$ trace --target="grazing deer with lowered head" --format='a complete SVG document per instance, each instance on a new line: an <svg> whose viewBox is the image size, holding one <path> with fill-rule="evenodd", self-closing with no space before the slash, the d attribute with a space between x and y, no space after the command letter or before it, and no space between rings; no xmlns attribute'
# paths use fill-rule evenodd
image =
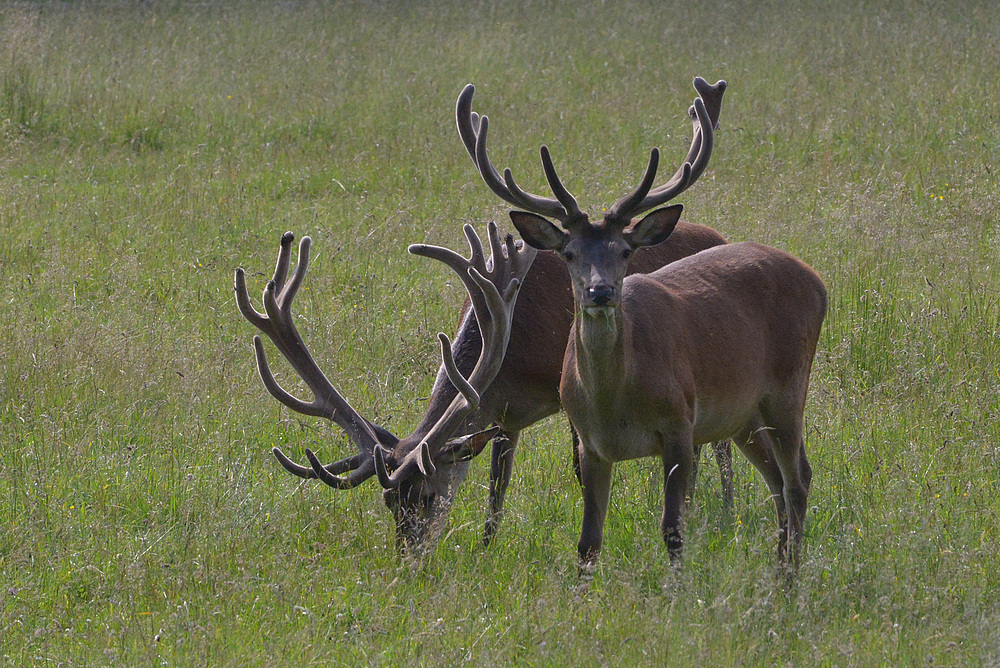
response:
<svg viewBox="0 0 1000 668"><path fill-rule="evenodd" d="M495 224L491 223L488 228L491 257L487 260L480 239L469 224L464 229L473 254L469 260L449 249L421 244L409 246L409 252L439 260L456 271L468 291L481 338L477 358L468 376L458 369L450 339L440 332L443 375L456 391L431 424L412 438L415 442L392 475L386 473L384 448L398 445L399 439L361 416L336 389L316 364L293 323L291 306L308 268L311 241L308 236L301 241L296 267L288 278L293 234L284 233L274 274L263 293L264 314L260 313L251 305L242 268L236 270L235 285L238 306L242 314L272 341L315 396L311 402L302 401L281 388L271 372L260 336L253 337L258 371L267 390L284 405L303 414L329 418L338 424L357 446L358 454L324 466L310 449L305 450L311 466L297 465L275 447L272 452L285 469L301 478L317 478L337 489L351 489L376 474L386 488L399 489L397 479L419 469L423 478L433 479L440 464L453 464L473 457L500 431L497 426L457 438L451 438L480 404L480 395L498 374L509 339L514 307L521 284L537 252L509 237L502 242ZM418 514L403 515L396 503L397 538L401 544L424 536L426 519Z"/></svg>
<svg viewBox="0 0 1000 668"><path fill-rule="evenodd" d="M753 243L739 243L711 248L645 275L625 276L628 259L639 249L665 241L677 227L681 205L658 208L684 191L702 173L713 142L712 125L704 101L694 100L703 151L688 159L670 180L654 189L659 153L654 149L639 187L613 204L600 221L593 224L558 178L546 146L541 148L543 170L556 199L538 197L519 191L508 169L502 177L520 210L509 215L521 236L531 247L560 253L568 268L576 310L563 364L560 398L580 440L579 452L584 496L584 518L578 549L582 564L594 563L601 549L614 462L650 456L660 457L664 465L664 507L660 530L673 558L682 553L681 516L694 445L731 437L763 476L774 497L779 524L779 560L797 564L811 474L802 439L803 419L810 370L826 308L826 289L814 270L783 251ZM696 88L708 86L702 79L695 79ZM559 220L562 230L546 218ZM488 183L496 177L484 172Z"/></svg>
<svg viewBox="0 0 1000 668"><path fill-rule="evenodd" d="M555 253L539 253L526 273L513 314L506 355L493 382L480 392L479 403L451 433L435 427L459 394L444 365L439 369L424 418L409 436L401 438L361 417L337 391L315 363L292 322L291 303L308 267L310 242L304 239L292 281L287 280L293 235L283 235L274 280L274 297L265 293L265 311L269 299L276 301L271 310L282 313L269 319L257 313L250 304L242 270L237 270L236 291L241 313L272 340L317 397L310 403L296 400L278 386L268 367L262 344L255 343L260 374L268 391L286 406L301 413L335 420L356 445L357 454L324 466L308 448L309 467L294 463L277 447L273 454L287 471L302 478L318 478L336 489L352 489L374 476L385 483L385 502L395 513L398 544L413 548L427 543L442 527L458 486L466 476L470 459L480 453L492 434L488 511L483 540L488 544L499 527L520 431L559 410L559 382L565 350L573 318L573 298L566 266ZM636 252L628 272L647 272L704 249L727 242L721 235L707 227L680 222L668 241ZM459 374L469 378L482 350L483 337L470 298L459 316L460 326L451 347ZM472 87L466 87L457 105L458 128L474 161L480 119L471 109ZM728 444L718 444L715 452L722 474L724 503L732 504L732 470ZM703 93L713 124L718 122L724 86ZM383 446L382 459L386 474L375 476L374 442ZM449 442L457 430L475 436L459 446ZM471 264L483 263L476 243Z"/></svg>

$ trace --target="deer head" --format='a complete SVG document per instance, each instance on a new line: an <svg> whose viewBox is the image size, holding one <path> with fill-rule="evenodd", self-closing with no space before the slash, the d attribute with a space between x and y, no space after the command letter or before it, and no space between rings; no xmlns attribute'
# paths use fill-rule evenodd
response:
<svg viewBox="0 0 1000 668"><path fill-rule="evenodd" d="M442 358L442 371L458 392L444 413L421 438L419 443L403 442L390 449L377 447L374 452L377 476L384 489L384 500L396 516L397 534L405 546L430 545L439 532L458 485L466 474L468 464L500 430L497 426L457 439L448 439L479 406L480 396L500 371L510 335L511 323L519 287L537 252L529 246L515 243L510 234L501 244L495 224L489 223L491 256L487 261L481 242L470 226L464 226L472 256L467 259L448 249L420 244L409 246L409 252L439 260L455 270L466 286L483 341L478 361L468 378L462 375L455 362L449 337L439 332Z"/></svg>
<svg viewBox="0 0 1000 668"><path fill-rule="evenodd" d="M689 110L693 125L693 139L685 161L668 181L654 188L659 159L659 149L652 149L645 173L639 185L630 193L621 198L595 224L580 208L575 198L560 181L546 145L540 148L541 162L546 179L555 197L541 197L524 191L516 183L509 168L501 174L492 164L487 154L488 117L476 114L471 108L475 88L470 83L459 96L456 112L459 132L486 185L503 200L523 210L511 212L512 221L524 240L536 249L557 251L567 261L577 305L590 312L599 313L614 305L619 297L631 254L640 247L658 244L669 236L680 217L683 207L676 205L656 210L637 221L634 217L664 204L684 191L701 176L710 159L723 96L727 86L725 80L710 86L702 77L693 80L699 96ZM560 221L562 229L550 222L547 217Z"/></svg>

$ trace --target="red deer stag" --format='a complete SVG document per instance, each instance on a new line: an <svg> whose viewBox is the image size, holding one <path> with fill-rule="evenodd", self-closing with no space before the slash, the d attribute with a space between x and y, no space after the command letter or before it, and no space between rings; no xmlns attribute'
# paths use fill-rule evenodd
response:
<svg viewBox="0 0 1000 668"><path fill-rule="evenodd" d="M514 307L520 286L537 252L531 247L515 243L509 234L503 243L494 223L488 225L491 258L487 262L481 241L471 226L464 226L472 253L469 260L448 249L421 244L409 246L409 252L441 261L456 271L467 289L481 336L478 358L470 375L465 376L457 367L451 342L445 333L438 334L442 356L442 374L457 391L431 426L423 431L391 476L386 473L384 446L397 446L396 437L362 417L340 394L315 363L294 324L290 308L309 266L310 237L301 239L297 264L289 280L288 273L293 236L289 231L283 235L273 279L267 285L263 295L264 315L251 305L242 267L235 272L235 289L239 310L247 320L268 336L313 393L314 401L306 402L291 395L279 385L270 370L260 336L253 337L258 371L267 390L284 405L300 413L334 420L358 447L358 454L324 466L309 448L306 452L310 468L293 463L276 447L272 451L287 471L304 478L318 478L336 489L352 488L376 474L385 487L398 489L398 480L419 469L423 478L435 479L438 463L453 464L474 457L499 430L497 426L460 438L450 438L480 404L480 395L499 371L509 339ZM426 529L427 517L401 513L399 503L395 504L398 540L415 548ZM428 510L435 508L436 499L425 503Z"/></svg>
<svg viewBox="0 0 1000 668"><path fill-rule="evenodd" d="M489 440L480 437L470 440L462 458L442 446L449 435L438 430L438 443L429 442L425 454L434 466L432 475L426 475L427 467L413 466L415 452L458 394L443 365L439 370L424 418L410 435L402 439L360 417L336 391L314 363L291 322L290 304L295 292L290 292L280 303L287 303L282 333L262 329L274 341L274 335L288 337L289 343L274 343L317 396L334 396L336 403L324 410L303 402L290 401L268 372L261 344L256 344L260 374L269 392L289 407L304 414L334 418L358 447L358 454L325 466L307 449L310 466L295 464L276 447L273 454L287 471L302 478L318 478L337 489L353 488L375 475L372 430L385 449L381 457L387 470L385 502L395 513L398 543L412 548L425 543L443 524L457 489L468 472L468 460L477 455ZM499 527L520 431L559 410L559 381L565 349L573 318L573 297L566 267L556 253L539 253L525 277L514 313L506 356L494 381L481 393L479 405L467 417L462 433L494 434L490 472L488 510L483 539L488 544ZM725 239L711 228L680 222L667 242L637 251L628 272L647 272L704 249L725 243ZM460 373L469 377L482 349L482 336L468 299L460 315L460 326L452 344L453 357ZM460 95L457 111L459 131L473 160L480 119L471 109L472 86ZM722 444L715 450L722 474L724 503L731 504L732 482L728 444ZM281 292L289 269L292 235L284 235L275 274L275 289ZM252 309L241 272L237 271L236 288L241 312L255 325L261 322ZM725 86L702 90L713 123L717 123ZM301 284L308 261L308 243L293 274ZM691 153L696 153L701 141L695 136ZM501 430L481 432L492 424Z"/></svg>
<svg viewBox="0 0 1000 668"><path fill-rule="evenodd" d="M480 150L479 169L494 192L525 211L511 211L511 219L524 240L538 249L559 252L568 267L576 310L563 364L560 397L570 420L578 433L585 513L578 549L582 564L591 564L599 557L610 494L613 463L648 456L660 456L664 466L664 508L660 529L671 557L679 557L682 548L681 516L694 445L734 437L739 447L762 474L774 498L779 524L779 561L797 564L811 476L802 438L803 416L810 370L826 308L826 289L814 270L783 251L750 242L713 247L645 275L626 276L627 261L636 250L663 242L677 228L681 205L655 209L686 190L702 172L713 142L712 122L701 98L694 100L704 149L692 160L690 156L668 182L653 189L660 154L654 148L640 185L613 205L598 223L592 223L557 176L546 146L541 147L543 170L556 199L538 197L518 190L508 169L504 174L505 192L496 192L497 175ZM561 221L562 230L546 218ZM635 216L657 209L636 221ZM708 85L696 78L695 87Z"/></svg>

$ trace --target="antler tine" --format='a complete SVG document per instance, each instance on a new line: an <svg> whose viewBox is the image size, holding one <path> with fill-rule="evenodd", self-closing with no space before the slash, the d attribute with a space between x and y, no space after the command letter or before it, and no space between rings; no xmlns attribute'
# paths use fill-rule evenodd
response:
<svg viewBox="0 0 1000 668"><path fill-rule="evenodd" d="M693 84L700 97L704 100L709 116L712 121L712 126L713 130L718 130L723 98L729 84L724 80L720 80L714 85L709 84L704 78L699 76L694 79ZM688 110L691 116L693 121L695 120L693 110Z"/></svg>
<svg viewBox="0 0 1000 668"><path fill-rule="evenodd" d="M469 405L474 409L478 408L480 401L480 395L473 386L461 373L457 368L451 348L451 339L441 331L438 336L441 347L442 360L448 377L458 391L466 400Z"/></svg>
<svg viewBox="0 0 1000 668"><path fill-rule="evenodd" d="M276 286L277 291L282 292L286 280L290 263L291 245L294 240L294 234L287 230L281 237L279 253L272 279Z"/></svg>
<svg viewBox="0 0 1000 668"><path fill-rule="evenodd" d="M258 373L265 387L271 395L281 403L292 410L309 416L329 418L331 417L329 408L316 401L306 402L295 397L281 387L278 383L270 369L261 338L255 335L253 340Z"/></svg>
<svg viewBox="0 0 1000 668"><path fill-rule="evenodd" d="M423 440L417 447L409 453L395 470L390 474L385 463L385 449L378 445L374 450L373 464L378 481L384 489L397 489L402 481L417 472L426 477L434 474L436 470L427 442Z"/></svg>
<svg viewBox="0 0 1000 668"><path fill-rule="evenodd" d="M505 168L503 178L504 185L513 198L509 202L522 209L551 217L564 222L570 217L564 207L554 199L542 197L526 192L517 185L509 168Z"/></svg>
<svg viewBox="0 0 1000 668"><path fill-rule="evenodd" d="M304 479L314 479L318 477L314 469L296 463L287 457L279 447L273 447L272 452L277 461L290 473ZM323 467L326 471L335 475L355 470L361 467L366 460L371 460L371 456L366 453L359 453L350 457L338 461Z"/></svg>
<svg viewBox="0 0 1000 668"><path fill-rule="evenodd" d="M281 303L280 311L283 318L287 318L288 323L291 323L291 305L305 277L309 264L311 245L311 237L304 236L300 242L296 265L292 271L291 277L286 280L287 268L290 263L290 245L294 238L293 234L287 232L282 237L283 243L287 238L287 245L282 245L279 255L279 259L276 268L275 277L272 281L277 295L275 299ZM266 288L264 302L267 309Z"/></svg>
<svg viewBox="0 0 1000 668"><path fill-rule="evenodd" d="M699 97L689 110L689 114L692 118L693 127L699 138L696 154L693 160L688 160L692 165L692 182L698 179L708 164L714 147L714 136L717 120L713 120L708 110L707 104ZM690 150L695 151L694 141ZM707 131L703 131L702 127L707 127Z"/></svg>
<svg viewBox="0 0 1000 668"><path fill-rule="evenodd" d="M484 248L481 240L471 225L465 224L463 227L463 232L469 245L471 253L471 257L468 261L469 266L474 267L482 271L487 271L487 260L484 252ZM493 251L492 238L491 240L491 254ZM491 221L489 224L495 227L495 223Z"/></svg>
<svg viewBox="0 0 1000 668"><path fill-rule="evenodd" d="M456 106L456 120L459 134L473 162L478 166L476 155L476 146L480 123L478 114L472 111L472 101L475 91L475 86L470 83L464 87L458 98Z"/></svg>
<svg viewBox="0 0 1000 668"><path fill-rule="evenodd" d="M553 165L547 146L543 145L540 149L541 159L545 176L548 184L566 213L565 219L560 219L566 228L582 223L586 223L587 217L580 209L575 198L562 184Z"/></svg>
<svg viewBox="0 0 1000 668"><path fill-rule="evenodd" d="M510 235L502 242L495 223L489 223L488 228L491 257L489 261L479 266L446 248L421 244L412 245L409 252L441 261L458 273L469 294L482 337L482 349L472 373L466 378L459 370L454 360L449 337L441 332L438 336L446 375L459 392L439 420L429 430L417 448L410 452L391 475L386 469L384 452L376 446L374 460L379 482L387 489L398 487L400 482L419 471L424 476L434 474L433 455L478 406L480 395L493 380L501 367L509 338L511 322L519 288L537 252L525 243L519 249ZM472 227L467 224L464 228L475 258L477 248L482 250L482 243Z"/></svg>
<svg viewBox="0 0 1000 668"><path fill-rule="evenodd" d="M467 84L459 96L456 106L456 118L458 130L463 143L487 186L499 197L510 204L529 211L565 222L570 214L564 207L562 200L543 197L526 192L516 184L509 169L505 169L502 177L489 159L487 151L487 138L489 126L489 117L481 116L472 111L472 104L475 88L472 84Z"/></svg>
<svg viewBox="0 0 1000 668"><path fill-rule="evenodd" d="M488 235L488 240L490 247L491 256L488 265L484 265L483 268L476 267L481 274L491 272L496 268L502 268L506 266L515 259L507 255L505 247L499 236L495 221L489 221L487 225ZM475 235L474 229L465 230L463 225L463 231L465 231L467 237L471 234ZM500 259L499 265L495 262L495 257ZM502 262L507 258L509 262Z"/></svg>
<svg viewBox="0 0 1000 668"><path fill-rule="evenodd" d="M276 459L288 472L303 478L319 478L331 486L341 489L355 486L375 473L370 464L374 447L378 441L371 424L353 409L330 382L316 364L295 327L291 310L292 303L307 273L311 240L308 236L301 239L296 266L289 279L290 248L295 236L287 231L282 237L274 275L263 293L264 314L257 311L250 302L244 271L238 268L235 277L236 300L240 311L246 319L270 339L313 393L314 399L309 402L297 398L280 386L270 369L260 335L254 337L255 356L259 375L267 391L288 408L307 415L331 419L341 427L358 448L358 454L324 466L312 461L311 468L294 463L277 448L273 450ZM336 474L352 471L348 478L339 478Z"/></svg>
<svg viewBox="0 0 1000 668"><path fill-rule="evenodd" d="M265 316L257 311L251 303L245 279L245 271L241 268L237 268L235 275L235 293L237 304L241 314L252 324L259 329L267 326L267 320Z"/></svg>
<svg viewBox="0 0 1000 668"><path fill-rule="evenodd" d="M649 192L656 175L658 167L659 153L658 148L652 148L650 158L645 173L641 182L631 193L620 199L609 209L605 217L609 221L614 221L621 225L628 225L632 213Z"/></svg>
<svg viewBox="0 0 1000 668"><path fill-rule="evenodd" d="M629 215L634 216L642 212L666 202L677 196L689 187L693 182L693 167L691 162L685 161L670 180L661 186L650 191Z"/></svg>
<svg viewBox="0 0 1000 668"><path fill-rule="evenodd" d="M520 207L524 206L519 196L507 188L499 173L488 157L486 138L488 134L489 120L488 116L480 116L477 134L474 160L482 178L489 188L498 196L509 203Z"/></svg>
<svg viewBox="0 0 1000 668"><path fill-rule="evenodd" d="M375 475L375 466L372 455L367 453L350 458L351 463L357 462L358 466L345 477L338 476L333 474L334 465L323 466L311 449L307 448L305 452L314 472L318 478L329 486L338 489L349 489L355 487Z"/></svg>
<svg viewBox="0 0 1000 668"><path fill-rule="evenodd" d="M527 269L524 265L525 261L525 256L520 252L524 244L520 241L515 241L513 235L508 233L504 240L506 256L509 260L508 265L511 273L516 276L522 276L526 275ZM508 285L507 289L503 295L504 302L513 300L516 296L512 291L516 291L520 288L521 282L514 283L512 280ZM534 260L535 254L531 254L527 261L529 265Z"/></svg>

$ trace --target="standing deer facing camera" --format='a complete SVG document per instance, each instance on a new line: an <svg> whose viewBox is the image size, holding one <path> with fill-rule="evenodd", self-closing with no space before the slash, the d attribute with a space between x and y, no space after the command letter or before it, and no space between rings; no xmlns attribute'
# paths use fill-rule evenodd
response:
<svg viewBox="0 0 1000 668"><path fill-rule="evenodd" d="M765 479L775 501L779 525L779 561L795 566L798 560L811 475L802 438L804 409L810 371L826 307L826 289L813 269L783 251L749 242L714 247L644 275L625 276L628 259L638 249L660 243L673 232L681 214L681 205L655 209L683 192L702 173L713 143L712 126L703 100L694 101L702 145L665 184L653 189L660 154L654 148L640 186L614 204L597 223L593 224L558 178L546 146L541 148L542 167L555 200L521 192L507 169L503 177L512 203L526 211L511 211L511 219L524 241L538 249L556 251L565 260L571 280L576 310L563 364L560 397L570 420L578 433L585 513L578 547L581 564L595 563L601 549L614 463L641 457L659 456L664 464L664 508L660 528L672 559L682 554L681 516L694 445L731 437ZM487 160L484 145L479 169L488 185L499 177ZM700 78L694 81L699 90L709 85ZM545 217L560 220L562 230Z"/></svg>

